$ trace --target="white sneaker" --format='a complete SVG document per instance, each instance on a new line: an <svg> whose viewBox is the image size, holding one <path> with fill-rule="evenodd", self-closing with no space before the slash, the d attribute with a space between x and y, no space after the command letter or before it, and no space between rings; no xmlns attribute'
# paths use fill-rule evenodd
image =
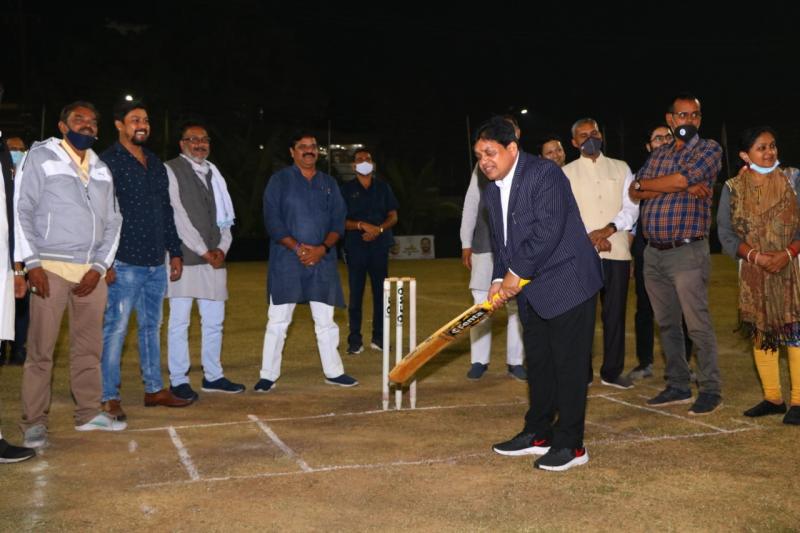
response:
<svg viewBox="0 0 800 533"><path fill-rule="evenodd" d="M30 427L24 432L24 438L23 445L24 447L37 449L46 447L48 443L47 427L41 424L37 424Z"/></svg>
<svg viewBox="0 0 800 533"><path fill-rule="evenodd" d="M106 431L120 431L127 428L127 422L117 420L113 418L106 413L100 413L84 425L75 426L75 431L93 431L97 430Z"/></svg>

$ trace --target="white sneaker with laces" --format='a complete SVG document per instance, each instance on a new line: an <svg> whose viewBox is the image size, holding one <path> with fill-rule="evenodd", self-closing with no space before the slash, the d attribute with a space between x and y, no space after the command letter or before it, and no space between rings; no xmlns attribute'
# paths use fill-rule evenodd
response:
<svg viewBox="0 0 800 533"><path fill-rule="evenodd" d="M84 424L75 427L75 431L93 431L97 430L104 431L120 431L127 428L127 422L117 420L113 418L106 413L100 413L92 419Z"/></svg>

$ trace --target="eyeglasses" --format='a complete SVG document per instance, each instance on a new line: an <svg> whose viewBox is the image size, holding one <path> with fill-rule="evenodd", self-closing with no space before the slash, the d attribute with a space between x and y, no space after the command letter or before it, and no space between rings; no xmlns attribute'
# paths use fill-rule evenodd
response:
<svg viewBox="0 0 800 533"><path fill-rule="evenodd" d="M296 149L304 152L307 151L317 151L318 149L318 145L316 144L297 144Z"/></svg>
<svg viewBox="0 0 800 533"><path fill-rule="evenodd" d="M681 112L673 112L672 115L681 119L681 120L685 120L688 118L694 119L698 119L702 117L702 113L700 111L688 112L683 111Z"/></svg>
<svg viewBox="0 0 800 533"><path fill-rule="evenodd" d="M675 139L671 133L668 133L664 135L657 135L651 138L650 141L651 143L655 142L662 143L666 142L667 143L671 142Z"/></svg>
<svg viewBox="0 0 800 533"><path fill-rule="evenodd" d="M189 142L193 144L208 144L211 142L211 138L209 136L199 137L194 136L190 137L182 138L181 140L185 142Z"/></svg>

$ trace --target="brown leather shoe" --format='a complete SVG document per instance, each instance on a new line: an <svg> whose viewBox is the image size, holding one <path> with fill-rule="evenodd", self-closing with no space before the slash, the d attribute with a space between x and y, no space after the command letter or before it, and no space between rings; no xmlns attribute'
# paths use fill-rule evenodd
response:
<svg viewBox="0 0 800 533"><path fill-rule="evenodd" d="M102 410L108 414L112 417L119 421L125 421L127 418L127 416L121 407L121 401L113 399L102 403Z"/></svg>
<svg viewBox="0 0 800 533"><path fill-rule="evenodd" d="M193 401L182 399L176 396L168 389L163 389L155 393L145 393L144 398L144 403L145 407L161 406L172 407L184 407L190 405Z"/></svg>

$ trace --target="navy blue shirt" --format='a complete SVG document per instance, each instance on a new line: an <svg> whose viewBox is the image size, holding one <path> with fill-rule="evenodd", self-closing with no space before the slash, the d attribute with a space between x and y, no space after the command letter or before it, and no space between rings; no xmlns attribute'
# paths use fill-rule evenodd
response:
<svg viewBox="0 0 800 533"><path fill-rule="evenodd" d="M347 208L347 219L365 222L378 226L386 220L389 212L398 210L398 202L390 186L387 182L377 179L373 176L370 187L366 189L357 178L343 184L341 188ZM369 248L387 250L394 244L392 229L388 229L372 242L363 241L361 230L346 230L344 246L347 250L352 251L357 248Z"/></svg>
<svg viewBox="0 0 800 533"><path fill-rule="evenodd" d="M334 232L340 235L344 232L345 220L345 206L338 186L334 178L318 170L311 180L306 179L295 164L274 174L269 180L263 196L263 210L265 227L270 239L270 252L268 266L268 294L274 304L320 302L344 308L344 297L338 273L336 247L331 248L316 265L303 266L295 252L280 244L280 240L290 236L302 244L321 245L328 233Z"/></svg>
<svg viewBox="0 0 800 533"><path fill-rule="evenodd" d="M119 246L115 258L129 264L140 266L157 266L165 263L165 252L169 252L170 257L182 257L181 242L176 229L168 192L168 179L165 166L152 151L143 148L147 164L146 168L124 147L118 141L101 154L100 158L107 164L112 173L117 200L119 204L123 220Z"/></svg>

